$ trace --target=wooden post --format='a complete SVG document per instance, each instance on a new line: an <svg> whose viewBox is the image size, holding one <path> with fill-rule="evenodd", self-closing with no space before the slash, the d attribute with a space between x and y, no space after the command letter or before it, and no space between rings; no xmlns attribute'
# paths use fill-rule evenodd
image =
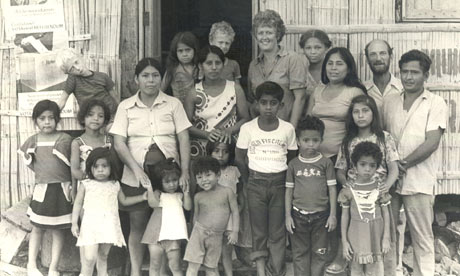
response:
<svg viewBox="0 0 460 276"><path fill-rule="evenodd" d="M144 26L144 30L145 38L144 42L145 44L145 48L144 55L147 57L152 57L156 59L161 62L161 0L147 0L145 3L145 12L148 13L148 25Z"/></svg>
<svg viewBox="0 0 460 276"><path fill-rule="evenodd" d="M123 0L122 3L121 24L120 51L122 73L121 76L121 98L123 99L129 97L134 94L137 90L136 84L134 82L134 69L138 59L138 20L137 22L138 14L138 0Z"/></svg>

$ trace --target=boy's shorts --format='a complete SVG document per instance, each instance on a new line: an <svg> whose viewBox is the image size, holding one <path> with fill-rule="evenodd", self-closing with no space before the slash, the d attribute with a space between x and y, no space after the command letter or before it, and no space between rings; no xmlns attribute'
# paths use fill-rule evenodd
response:
<svg viewBox="0 0 460 276"><path fill-rule="evenodd" d="M201 264L209 268L217 268L219 259L221 255L222 247L223 236L224 230L220 231L209 229L200 224L196 222L193 228L193 230L185 251L184 260L190 262Z"/></svg>

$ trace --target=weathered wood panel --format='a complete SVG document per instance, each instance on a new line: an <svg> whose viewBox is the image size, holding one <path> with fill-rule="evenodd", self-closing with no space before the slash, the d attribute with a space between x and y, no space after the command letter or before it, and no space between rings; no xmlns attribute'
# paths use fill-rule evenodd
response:
<svg viewBox="0 0 460 276"><path fill-rule="evenodd" d="M401 55L406 52L412 49L418 49L427 53L431 58L433 63L431 67L430 74L429 83L438 83L447 84L460 83L460 77L458 49L460 45L460 33L456 32L429 32L389 33L361 33L349 35L349 48L357 62L358 72L362 80L370 79L372 76L366 61L364 49L366 44L372 40L377 38L386 40L393 48L393 58L390 71L399 77L399 71L398 62Z"/></svg>
<svg viewBox="0 0 460 276"><path fill-rule="evenodd" d="M460 194L460 105L459 107L460 99L460 87L455 88L447 88L433 87L429 89L433 92L441 96L445 99L449 109L449 116L448 127L442 138L440 146L436 153L439 161L438 184L435 188L435 194Z"/></svg>
<svg viewBox="0 0 460 276"><path fill-rule="evenodd" d="M395 23L395 0L374 0L370 1L366 0L349 0L349 24L390 24Z"/></svg>

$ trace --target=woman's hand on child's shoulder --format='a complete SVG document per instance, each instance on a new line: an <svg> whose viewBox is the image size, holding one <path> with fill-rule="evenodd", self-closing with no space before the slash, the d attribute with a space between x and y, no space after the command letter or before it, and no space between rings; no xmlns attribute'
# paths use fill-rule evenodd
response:
<svg viewBox="0 0 460 276"><path fill-rule="evenodd" d="M190 191L190 187L189 183L190 177L188 173L182 173L179 179L179 185L183 192L184 193L188 193Z"/></svg>

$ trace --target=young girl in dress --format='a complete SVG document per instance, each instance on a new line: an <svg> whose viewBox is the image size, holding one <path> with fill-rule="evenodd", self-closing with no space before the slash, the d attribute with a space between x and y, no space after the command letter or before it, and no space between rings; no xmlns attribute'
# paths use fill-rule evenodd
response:
<svg viewBox="0 0 460 276"><path fill-rule="evenodd" d="M157 190L154 191L152 187L147 187L148 199L148 205L154 209L141 242L148 245L150 256L149 276L161 275L162 260L164 253L166 253L171 271L174 276L179 276L183 275L181 264L181 240L188 240L186 221L183 209L190 211L192 207L192 201L188 186L179 187L179 180L181 173L179 166L172 157L159 162L154 168L156 176L160 179L162 184L161 191Z"/></svg>
<svg viewBox="0 0 460 276"><path fill-rule="evenodd" d="M240 224L238 241L236 245L243 248L250 248L252 244L249 225L250 225L247 204L245 204L245 197L239 179L241 175L237 167L232 165L235 154L235 146L236 145L222 142L208 142L206 149L207 155L211 156L219 161L220 165L221 165L220 176L218 184L230 188L237 196L240 213ZM224 238L222 250L222 262L226 276L232 276L232 255L234 247L228 240L228 235L224 235ZM227 231L232 231L232 221L230 217L227 227Z"/></svg>
<svg viewBox="0 0 460 276"><path fill-rule="evenodd" d="M27 139L18 151L23 157L26 164L35 174L35 181L32 198L27 214L30 218L32 225L32 230L29 242L28 265L27 263L28 276L43 276L37 268L37 257L44 231L49 229L52 233L52 245L51 260L48 275L54 276L59 275L57 268L63 245L64 234L63 230L71 227L71 216L72 210L70 194L71 183L70 162L70 145L72 138L67 134L57 131L56 127L60 119L60 109L55 102L48 100L42 100L33 107L32 118L39 132Z"/></svg>
<svg viewBox="0 0 460 276"><path fill-rule="evenodd" d="M171 42L169 54L167 58L166 65L167 69L161 84L161 91L165 91L171 86L173 96L180 99L183 104L187 94L194 86L194 82L198 77L198 70L197 53L199 49L199 44L198 40L194 34L190 32L180 32L176 34Z"/></svg>
<svg viewBox="0 0 460 276"><path fill-rule="evenodd" d="M141 195L126 197L120 188L120 184L115 178L115 170L113 170L113 159L109 148L100 147L92 150L86 161L86 172L88 179L83 180L78 188L77 195L74 204L72 215L72 225L71 230L73 235L78 238L77 242L77 246L82 247L80 251L82 268L81 275L86 276L92 276L95 265L97 261L97 267L98 275L107 275L107 259L109 251L112 245L121 247L126 245L122 232L118 212L118 202L125 206L135 204L147 200L147 192ZM78 220L83 207L84 213L80 228L78 225Z"/></svg>
<svg viewBox="0 0 460 276"><path fill-rule="evenodd" d="M388 193L379 189L379 180L373 177L382 160L382 153L378 145L371 142L362 142L357 145L351 155L351 159L356 169L356 178L349 182L349 186L343 188L338 197L338 201L342 207L342 223L341 227L343 251L343 255L346 260L351 261L351 276L364 275L383 276L383 254L387 254L390 249L390 226L389 221L390 217L388 207L391 197Z"/></svg>
<svg viewBox="0 0 460 276"><path fill-rule="evenodd" d="M74 200L77 192L77 181L81 181L87 177L85 167L85 163L89 154L94 148L103 147L111 147L107 135L101 133L101 129L106 126L110 119L110 111L106 104L102 101L93 99L83 103L77 115L78 122L85 128L85 132L80 136L73 140L71 146L71 161L72 183L73 188L72 191L72 197Z"/></svg>
<svg viewBox="0 0 460 276"><path fill-rule="evenodd" d="M378 145L383 154L383 158L376 171L376 177L382 185L381 189L388 191L398 178L398 167L397 162L399 158L393 137L387 132L382 130L380 124L378 110L374 99L367 95L361 95L352 99L347 115L346 124L347 132L342 144L335 167L339 170L336 172L337 178L341 185L345 186L347 182L356 178L356 169L350 159L351 154L358 143L365 141L369 141Z"/></svg>

